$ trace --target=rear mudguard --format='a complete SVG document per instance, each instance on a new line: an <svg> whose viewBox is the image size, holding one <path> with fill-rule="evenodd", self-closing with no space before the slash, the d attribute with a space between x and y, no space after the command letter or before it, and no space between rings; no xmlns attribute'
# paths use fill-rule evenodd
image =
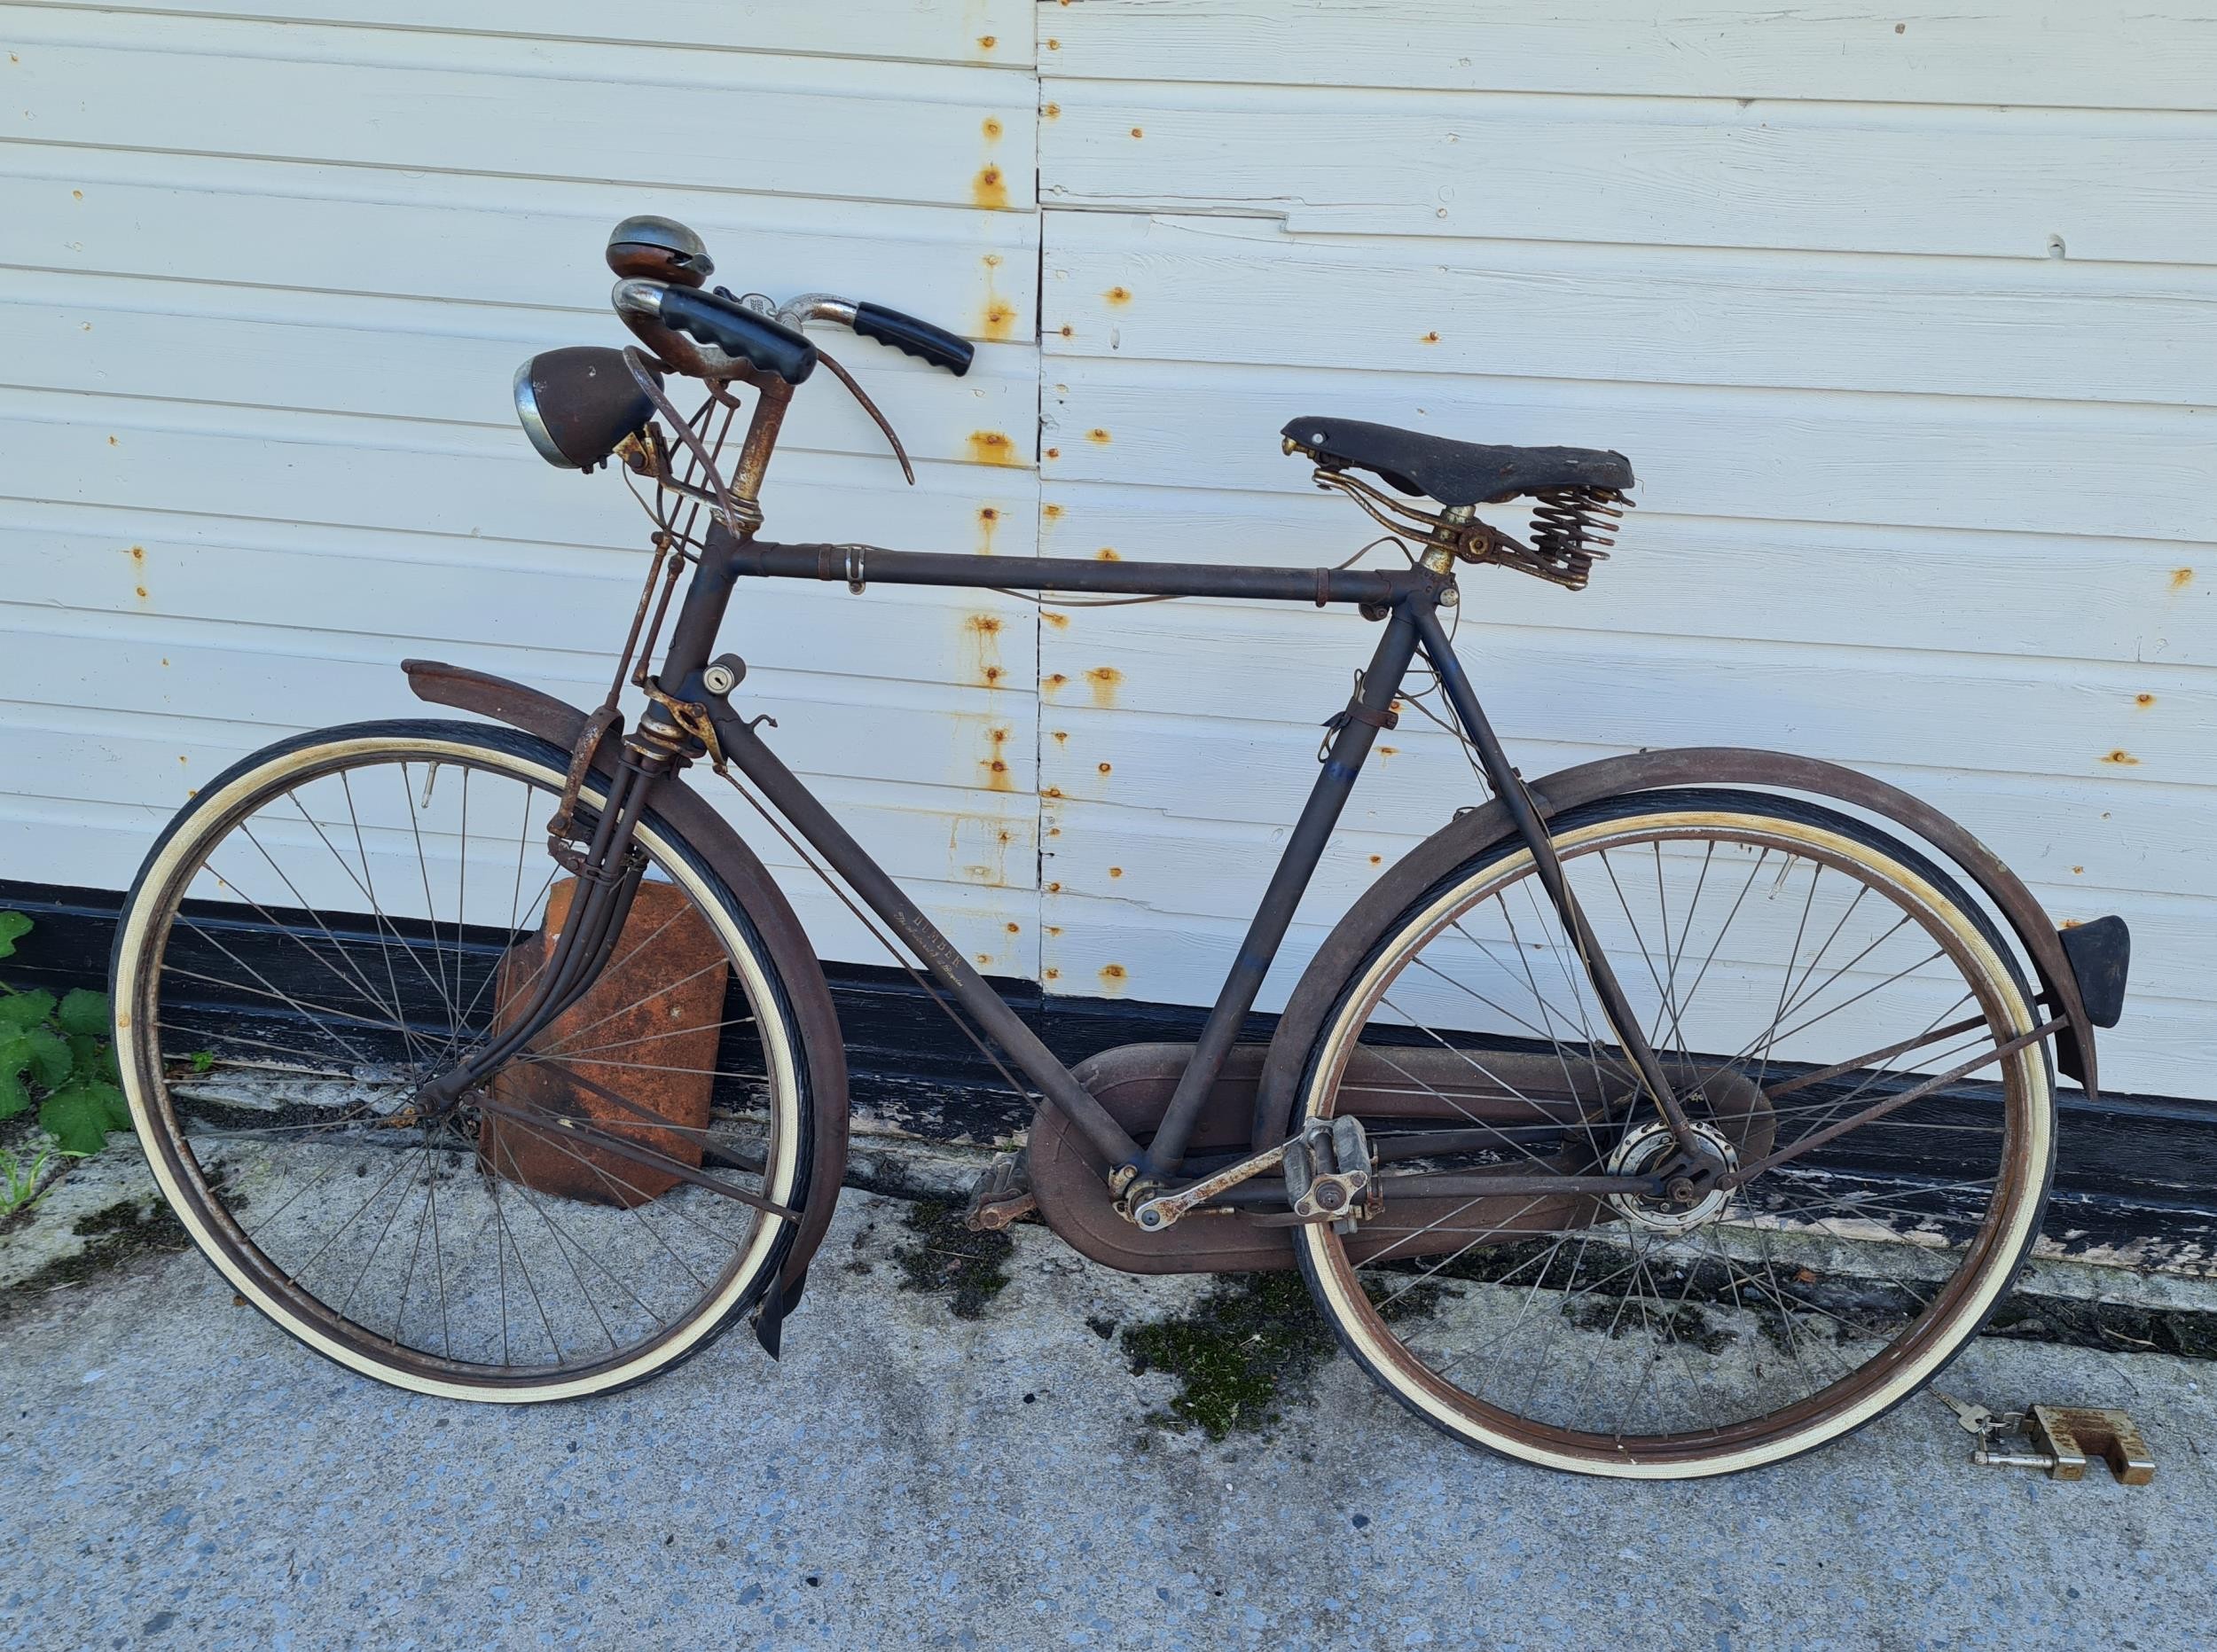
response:
<svg viewBox="0 0 2217 1652"><path fill-rule="evenodd" d="M782 1319L799 1299L807 1267L829 1224L846 1169L849 1124L848 1083L840 1022L819 961L798 918L763 864L731 826L697 793L680 784L659 789L653 806L711 865L742 905L772 957L796 1021L813 1110L814 1144L803 1215L772 1295L765 1296L756 1319L757 1335L774 1356ZM529 732L566 749L575 748L588 718L584 711L528 686L468 669L434 662L403 662L413 693L422 700L466 710ZM605 737L593 767L610 772L615 741Z"/></svg>
<svg viewBox="0 0 2217 1652"><path fill-rule="evenodd" d="M1530 787L1540 815L1547 818L1614 795L1692 786L1754 787L1850 804L1899 826L1975 882L2001 914L2033 967L2042 1003L2068 1024L2057 1037L2057 1063L2081 1082L2090 1100L2097 1096L2094 1030L2073 966L2056 927L2020 879L1971 834L1907 792L1838 765L1790 755L1734 748L1696 748L1644 752L1582 764L1549 776ZM1258 1151L1285 1139L1307 1060L1344 983L1399 912L1469 857L1514 833L1506 809L1496 800L1462 812L1391 867L1343 917L1302 975L1274 1033L1256 1095L1251 1141Z"/></svg>

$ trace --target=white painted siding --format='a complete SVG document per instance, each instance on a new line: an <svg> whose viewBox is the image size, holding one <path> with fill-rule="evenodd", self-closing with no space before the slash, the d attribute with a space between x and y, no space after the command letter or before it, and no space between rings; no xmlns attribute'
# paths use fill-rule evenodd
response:
<svg viewBox="0 0 2217 1652"><path fill-rule="evenodd" d="M1472 440L1617 447L1634 458L1641 508L1584 594L1492 572L1468 578L1461 650L1526 772L1632 747L1718 742L1798 749L1879 772L1955 813L2022 870L2060 920L2122 912L2138 940L2130 1018L2103 1045L2104 1077L2119 1090L2217 1096L2217 872L2208 853L2217 784L2217 11L2026 4L1963 12L1618 3L1542 12L1492 0L1400 0L1365 6L1245 0L1089 0L1042 10L1043 544L1064 554L1336 561L1367 535L1344 502L1310 496L1274 433L1305 411L1403 423ZM1201 604L1071 612L1043 634L1046 971L1064 990L1205 998L1309 778L1318 731L1369 641L1353 620ZM1404 719L1305 908L1296 951L1469 784L1452 748Z"/></svg>
<svg viewBox="0 0 2217 1652"><path fill-rule="evenodd" d="M65 7L0 7L9 122L0 149L0 475L6 719L0 739L0 875L120 889L168 812L233 757L301 725L418 710L396 665L411 654L452 658L596 701L644 569L643 522L620 483L550 472L520 442L507 400L514 364L552 344L627 340L607 310L601 241L621 216L661 210L696 225L740 289L857 291L965 330L982 348L960 383L865 343L846 351L911 443L921 485L907 491L877 435L829 380L798 402L768 505L784 532L1029 551L1035 521L1037 217L1031 199L1036 97L1027 0L821 8L686 3L624 15L654 37L623 39L608 7L262 0L216 19L177 4L155 16ZM885 592L864 605L826 590L750 590L732 630L780 717L779 742L971 956L996 973L1036 975L1035 617L1024 604L960 593ZM882 959L826 894L756 831L828 955Z"/></svg>
<svg viewBox="0 0 2217 1652"><path fill-rule="evenodd" d="M1461 648L1527 772L1637 745L1778 745L1867 767L1931 799L1992 842L2064 920L2122 912L2137 936L2135 1003L2103 1058L2114 1088L2217 1097L2217 11L2205 0L1948 8L1616 0L1546 12L1501 0L868 0L839 8L690 0L621 14L576 0L249 0L215 17L186 0L134 10L0 5L0 875L118 888L170 809L231 757L298 725L411 709L396 661L436 654L594 699L641 568L638 519L618 485L548 472L515 435L505 396L513 364L549 344L618 341L598 248L617 217L657 209L701 228L735 286L855 291L962 328L982 348L961 382L861 343L845 348L920 459L913 492L835 388L801 398L768 501L773 532L986 552L1321 563L1347 554L1367 524L1276 452L1277 427L1312 409L1485 440L1618 447L1635 460L1641 507L1586 593L1489 572L1467 581ZM1205 1002L1308 781L1318 731L1371 639L1353 616L1210 602L1048 613L993 596L801 587L748 591L729 632L781 720L777 740L973 958L1062 992ZM1265 998L1274 1008L1329 919L1471 790L1455 752L1407 722L1385 741ZM764 842L828 956L878 956L772 842Z"/></svg>

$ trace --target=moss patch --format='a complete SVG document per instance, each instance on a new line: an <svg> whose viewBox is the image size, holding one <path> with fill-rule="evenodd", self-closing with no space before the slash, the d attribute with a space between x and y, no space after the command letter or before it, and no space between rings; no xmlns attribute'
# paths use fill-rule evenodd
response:
<svg viewBox="0 0 2217 1652"><path fill-rule="evenodd" d="M904 1224L917 1242L895 1246L894 1256L903 1272L902 1288L945 1296L955 1317L971 1320L981 1317L987 1306L1010 1282L1005 1265L1014 1249L1012 1238L1005 1232L973 1232L964 1224L962 1206L948 1202L927 1199L911 1207Z"/></svg>
<svg viewBox="0 0 2217 1652"><path fill-rule="evenodd" d="M165 1203L145 1206L129 1199L77 1219L71 1230L88 1241L80 1252L53 1260L0 1294L0 1317L27 1306L57 1288L79 1284L141 1257L175 1254L191 1248L189 1235Z"/></svg>
<svg viewBox="0 0 2217 1652"><path fill-rule="evenodd" d="M1229 1277L1222 1280L1186 1316L1124 1329L1120 1339L1135 1374L1159 1369L1179 1378L1183 1390L1169 1401L1168 1413L1149 1419L1171 1427L1198 1427L1215 1441L1235 1430L1255 1431L1278 1421L1281 1395L1304 1387L1331 1351L1331 1336L1297 1273L1275 1272Z"/></svg>

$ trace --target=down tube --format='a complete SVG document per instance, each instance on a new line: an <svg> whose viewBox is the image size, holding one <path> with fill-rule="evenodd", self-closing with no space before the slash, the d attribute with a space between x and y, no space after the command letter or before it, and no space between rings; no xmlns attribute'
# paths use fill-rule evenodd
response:
<svg viewBox="0 0 2217 1652"><path fill-rule="evenodd" d="M909 945L989 1037L1006 1051L1017 1066L1115 1167L1134 1167L1142 1160L1140 1147L1099 1102L975 971L932 922L738 715L723 707L713 719L725 752L856 894Z"/></svg>

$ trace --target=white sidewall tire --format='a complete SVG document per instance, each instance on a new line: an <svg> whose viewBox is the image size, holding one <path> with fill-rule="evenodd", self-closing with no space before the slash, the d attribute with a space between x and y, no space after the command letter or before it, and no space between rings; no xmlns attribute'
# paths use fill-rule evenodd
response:
<svg viewBox="0 0 2217 1652"><path fill-rule="evenodd" d="M115 1053L135 1126L163 1196L196 1244L239 1293L294 1336L342 1366L395 1387L447 1398L518 1405L574 1398L629 1386L685 1358L722 1333L770 1277L790 1243L795 1224L765 1215L732 1275L678 1332L648 1348L636 1359L547 1383L476 1384L445 1380L374 1359L302 1316L232 1256L181 1181L143 1080L152 1056L138 1024L145 989L133 990L149 966L154 921L169 905L166 892L210 842L219 840L247 800L290 777L379 755L417 760L447 756L493 767L560 794L564 771L508 748L523 738L478 725L455 724L440 735L333 732L330 740L281 746L247 760L194 801L148 858L121 920L112 972L116 1017ZM808 1159L810 1121L801 1083L797 1038L767 963L732 909L729 895L649 818L638 833L658 868L684 888L715 928L755 1009L779 1116L774 1135L779 1160L766 1168L764 1193L779 1204L790 1204ZM606 799L590 784L580 795L596 808Z"/></svg>
<svg viewBox="0 0 2217 1652"><path fill-rule="evenodd" d="M1919 1390L1956 1355L1998 1305L2038 1236L2054 1142L2054 1092L2041 1048L2035 1045L2009 1059L2027 1087L2025 1155L2039 1170L2038 1186L2017 1201L2003 1232L1997 1233L1984 1271L1952 1318L1960 1329L1937 1337L1854 1403L1788 1435L1713 1460L1656 1461L1553 1450L1454 1410L1405 1368L1397 1343L1374 1334L1370 1305L1345 1272L1328 1228L1309 1225L1293 1229L1300 1266L1320 1308L1349 1351L1373 1379L1420 1416L1469 1444L1551 1469L1610 1477L1654 1480L1705 1477L1767 1466L1821 1447L1880 1416ZM1730 825L1792 839L1876 869L1961 939L1996 990L2015 1034L2037 1024L2021 982L1974 917L1918 872L1862 840L1790 818L1731 810L1679 808L1612 818L1555 834L1564 849L1661 825ZM1297 1129L1313 1116L1321 1077L1336 1078L1360 1028L1351 1013L1401 953L1401 936L1428 934L1477 889L1531 869L1531 851L1517 846L1445 888L1415 915L1399 921L1346 990L1322 1033L1296 1108Z"/></svg>

